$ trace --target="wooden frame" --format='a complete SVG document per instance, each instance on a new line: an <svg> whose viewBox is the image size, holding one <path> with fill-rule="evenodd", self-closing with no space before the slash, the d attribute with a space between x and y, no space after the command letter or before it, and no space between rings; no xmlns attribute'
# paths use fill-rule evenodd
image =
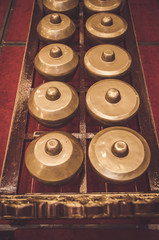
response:
<svg viewBox="0 0 159 240"><path fill-rule="evenodd" d="M79 21L78 25L80 34L79 39L80 73L80 86L78 90L80 97L80 121L79 132L73 133L81 142L84 152L85 159L84 163L80 188L79 193L43 194L30 194L18 195L18 188L21 165L21 161L23 154L24 141L33 139L35 137L26 133L26 128L28 112L27 105L27 100L31 90L34 76L34 70L33 61L39 46L39 41L36 32L36 26L43 14L42 6L40 1L35 1L30 29L20 77L12 120L8 141L1 180L0 194L0 217L3 219L28 219L73 218L107 218L140 217L159 217L159 211L159 179L159 157L157 137L152 114L145 81L134 29L128 2L126 2L121 11L121 15L127 20L129 28L124 43L125 47L129 52L132 57L133 62L130 74L130 78L133 85L139 93L141 100L141 106L137 118L140 133L148 142L150 146L152 157L150 166L148 171L149 191L146 193L135 192L127 193L103 193L87 193L87 171L86 156L87 147L86 140L92 138L95 133L86 131L86 120L85 101L84 103L86 88L85 83L83 57L85 52L84 43L84 27L83 4L82 0L80 3Z"/></svg>

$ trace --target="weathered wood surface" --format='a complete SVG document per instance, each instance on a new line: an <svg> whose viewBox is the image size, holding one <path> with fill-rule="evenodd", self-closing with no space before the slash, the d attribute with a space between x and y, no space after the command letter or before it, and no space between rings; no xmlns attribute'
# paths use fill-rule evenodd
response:
<svg viewBox="0 0 159 240"><path fill-rule="evenodd" d="M96 218L137 217L159 217L159 194L157 193L150 194L146 193L139 194L137 193L106 193L108 194L102 193L95 194L78 194L56 195L52 194L48 195L39 194L29 195L4 195L0 196L0 217L8 219L21 218L31 219L44 218L48 219L53 218L59 219L66 218L73 218L77 219L86 218Z"/></svg>

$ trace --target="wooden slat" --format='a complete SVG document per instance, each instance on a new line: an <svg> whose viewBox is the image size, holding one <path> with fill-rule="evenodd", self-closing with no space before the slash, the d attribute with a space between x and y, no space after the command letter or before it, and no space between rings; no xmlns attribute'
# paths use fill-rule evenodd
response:
<svg viewBox="0 0 159 240"><path fill-rule="evenodd" d="M81 176L82 178L81 182L80 191L82 193L87 193L87 175L86 156L86 119L85 100L85 87L84 68L84 64L83 60L84 56L84 22L83 9L83 5L84 4L80 3L80 34L79 38L80 54L80 73L79 77L80 83L80 124L79 129L80 127L81 140L81 144L83 148L84 154L84 164L83 171Z"/></svg>

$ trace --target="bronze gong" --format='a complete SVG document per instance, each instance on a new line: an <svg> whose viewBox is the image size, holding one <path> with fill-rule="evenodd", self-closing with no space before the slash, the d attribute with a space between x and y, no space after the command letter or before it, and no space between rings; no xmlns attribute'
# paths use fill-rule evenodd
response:
<svg viewBox="0 0 159 240"><path fill-rule="evenodd" d="M74 116L78 108L79 102L79 98L74 88L71 86L65 83L57 81L51 81L53 82L48 82L41 85L34 89L31 94L28 101L28 108L31 115L40 123L48 127L54 127L59 126L64 124Z"/></svg>
<svg viewBox="0 0 159 240"><path fill-rule="evenodd" d="M34 60L34 65L36 70L43 76L47 79L49 80L53 80L66 81L70 80L73 76L77 68L78 64L78 56L76 52L74 51L68 46L64 44L58 43L54 43L56 44L51 44L46 46L42 48L36 56Z"/></svg>
<svg viewBox="0 0 159 240"><path fill-rule="evenodd" d="M124 36L127 30L127 28L128 26L126 21L121 17L115 14L109 13L99 13L91 16L86 22L86 32L89 38L95 42L96 43L106 43L121 40Z"/></svg>
<svg viewBox="0 0 159 240"><path fill-rule="evenodd" d="M144 173L147 169L149 165L151 156L150 150L148 144L144 138L140 134L133 130L125 127L109 127L97 133L90 143L88 152L90 161L92 165L94 170L102 177L106 180L117 183L124 183L132 181Z"/></svg>
<svg viewBox="0 0 159 240"><path fill-rule="evenodd" d="M39 36L40 40L48 44L58 42L62 43L66 43L70 41L75 33L76 27L72 20L67 16L63 14L57 13L52 13L42 18L38 25L37 26L37 32Z"/></svg>
<svg viewBox="0 0 159 240"><path fill-rule="evenodd" d="M48 14L54 12L64 13L65 14L71 17L76 17L78 12L78 10L79 0L43 0L43 4L45 13Z"/></svg>
<svg viewBox="0 0 159 240"><path fill-rule="evenodd" d="M112 78L121 77L125 75L130 69L131 64L132 60L130 54L124 49L116 45L108 44L103 44L93 47L87 51L84 57L84 61L85 67L90 76L95 80L100 80L106 78Z"/></svg>
<svg viewBox="0 0 159 240"><path fill-rule="evenodd" d="M118 12L119 8L120 9L122 2L122 0L84 0L84 5L86 10L89 15L91 15L95 13L104 12Z"/></svg>
<svg viewBox="0 0 159 240"><path fill-rule="evenodd" d="M138 110L140 102L140 99L138 94L134 88L130 85L120 80L114 79L106 79L97 82L92 85L88 90L86 96L86 105L89 112L93 118L105 125L111 125L120 124L124 123L129 120L135 115Z"/></svg>
<svg viewBox="0 0 159 240"><path fill-rule="evenodd" d="M69 180L78 173L82 165L83 159L83 151L81 146L79 142L75 137L68 133L58 131L54 131L39 137L31 142L28 147L25 153L25 163L27 168L31 175L39 181L46 184L52 185L57 184L61 184Z"/></svg>

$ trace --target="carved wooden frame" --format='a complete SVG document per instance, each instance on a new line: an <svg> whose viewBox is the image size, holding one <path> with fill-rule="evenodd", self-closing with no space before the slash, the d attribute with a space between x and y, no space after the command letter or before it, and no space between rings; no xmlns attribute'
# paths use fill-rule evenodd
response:
<svg viewBox="0 0 159 240"><path fill-rule="evenodd" d="M48 218L70 218L80 219L87 218L109 218L140 217L159 217L159 193L157 193L159 189L159 179L158 142L147 91L146 84L144 77L140 58L132 20L128 2L126 2L122 10L122 15L127 21L129 26L125 44L127 49L132 56L133 62L131 73L132 83L141 96L141 107L138 114L138 120L140 127L140 132L147 140L150 146L152 154L152 158L150 167L148 173L150 188L150 193L91 193L87 194L87 180L85 174L80 188L80 193L76 194L72 193L68 194L30 194L18 195L17 193L24 139L31 139L35 136L28 136L25 132L27 117L27 98L30 93L34 74L33 60L38 48L38 39L36 35L35 27L42 15L41 1L37 0L33 10L33 15L23 63L18 88L12 121L5 158L5 161L2 175L0 191L0 218L5 219L37 219ZM95 133L87 133L85 127L85 117L84 113L85 109L81 107L80 112L81 124L80 129L80 133L74 133L80 140L85 153L86 147L86 139L91 139ZM82 12L80 12L80 47L81 65L83 68L84 45L84 39L83 34L84 32ZM83 75L81 75L80 92L80 102L84 101L85 90ZM86 161L83 168L86 172ZM80 3L80 9L82 9L82 0Z"/></svg>

